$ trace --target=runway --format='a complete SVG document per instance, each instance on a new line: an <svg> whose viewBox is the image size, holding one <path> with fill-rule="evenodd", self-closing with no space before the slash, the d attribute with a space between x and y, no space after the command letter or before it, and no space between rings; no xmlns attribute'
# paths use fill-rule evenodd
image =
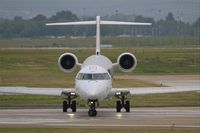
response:
<svg viewBox="0 0 200 133"><path fill-rule="evenodd" d="M46 127L52 127L56 128L58 127L67 128L71 127L82 128L132 128L136 127L143 128L143 127L150 128L196 128L200 129L200 107L172 107L168 108L132 108L130 113L121 112L116 114L115 109L98 108L98 113L96 117L89 117L87 114L88 109L78 109L76 113L67 112L69 113L63 113L61 109L0 109L0 128L5 127Z"/></svg>

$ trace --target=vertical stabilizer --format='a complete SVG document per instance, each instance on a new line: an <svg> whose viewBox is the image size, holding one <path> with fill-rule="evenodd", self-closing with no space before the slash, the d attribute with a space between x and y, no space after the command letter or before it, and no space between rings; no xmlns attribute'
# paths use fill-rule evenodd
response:
<svg viewBox="0 0 200 133"><path fill-rule="evenodd" d="M96 55L99 55L100 53L100 25L101 19L100 21L100 16L97 16L96 19Z"/></svg>

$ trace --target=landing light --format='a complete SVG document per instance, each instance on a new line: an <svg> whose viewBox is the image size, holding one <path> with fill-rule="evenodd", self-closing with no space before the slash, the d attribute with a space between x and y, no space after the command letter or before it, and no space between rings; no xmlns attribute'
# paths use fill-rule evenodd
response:
<svg viewBox="0 0 200 133"><path fill-rule="evenodd" d="M71 95L75 95L75 93L73 92L71 92Z"/></svg>
<svg viewBox="0 0 200 133"><path fill-rule="evenodd" d="M121 95L121 92L116 92L116 95Z"/></svg>

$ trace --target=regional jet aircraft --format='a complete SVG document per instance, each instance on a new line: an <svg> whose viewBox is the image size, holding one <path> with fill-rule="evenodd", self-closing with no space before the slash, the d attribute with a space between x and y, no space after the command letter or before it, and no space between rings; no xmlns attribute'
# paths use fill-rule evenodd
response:
<svg viewBox="0 0 200 133"><path fill-rule="evenodd" d="M133 88L112 88L113 69L117 66L124 72L128 72L132 71L136 67L137 63L136 57L131 53L126 52L121 54L117 59L117 63L113 63L106 57L100 54L100 25L136 25L147 26L152 24L150 23L123 22L115 21L104 21L100 19L100 16L96 16L96 21L66 22L62 23L49 23L45 25L49 26L70 25L96 25L96 50L95 54L90 56L81 64L75 55L71 53L65 53L60 56L58 60L58 65L61 70L65 72L70 72L74 70L76 66L80 66L80 71L77 73L75 81L75 88L69 88L65 89L61 88L41 88L19 87L0 87L0 92L12 93L27 94L46 95L63 96L64 100L63 101L63 112L67 112L68 108L72 110L72 112L76 112L76 99L78 96L88 102L89 107L88 116L96 116L97 114L96 107L99 101L104 99L108 99L112 97L117 97L115 98L120 99L116 101L116 112L120 112L123 107L126 112L130 112L130 103L127 97L131 95L144 95L148 94L169 93L179 92L196 91L200 89L197 87L190 87L190 88L182 86L183 87L159 87Z"/></svg>

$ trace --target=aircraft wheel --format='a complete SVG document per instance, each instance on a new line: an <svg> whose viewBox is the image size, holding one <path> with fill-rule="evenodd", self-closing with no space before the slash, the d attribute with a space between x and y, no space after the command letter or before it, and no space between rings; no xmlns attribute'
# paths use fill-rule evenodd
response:
<svg viewBox="0 0 200 133"><path fill-rule="evenodd" d="M92 117L97 115L97 111L95 110L90 109L88 112L88 115Z"/></svg>
<svg viewBox="0 0 200 133"><path fill-rule="evenodd" d="M71 106L72 112L76 112L76 101L72 101L72 105Z"/></svg>
<svg viewBox="0 0 200 133"><path fill-rule="evenodd" d="M126 101L125 106L125 108L126 112L130 112L130 101Z"/></svg>
<svg viewBox="0 0 200 133"><path fill-rule="evenodd" d="M121 103L122 102L118 101L116 103L116 112L121 112Z"/></svg>
<svg viewBox="0 0 200 133"><path fill-rule="evenodd" d="M67 101L63 101L63 112L67 112L68 106Z"/></svg>

